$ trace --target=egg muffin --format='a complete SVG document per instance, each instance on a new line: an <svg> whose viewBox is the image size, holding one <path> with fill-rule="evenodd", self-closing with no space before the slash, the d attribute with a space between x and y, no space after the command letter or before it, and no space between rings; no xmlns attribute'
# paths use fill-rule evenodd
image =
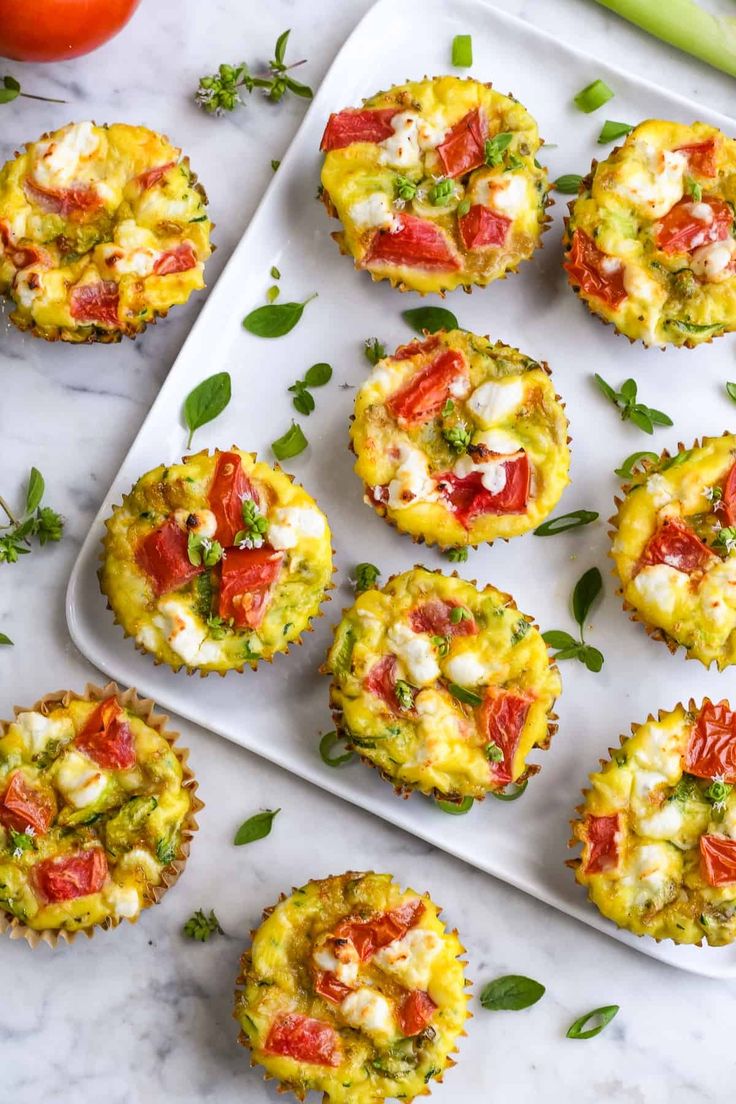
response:
<svg viewBox="0 0 736 1104"><path fill-rule="evenodd" d="M202 452L184 458L180 464L161 465L142 476L106 522L100 584L115 618L140 649L178 670L225 673L283 653L309 629L331 584L332 568L331 536L327 520L310 495L279 467L256 461L255 456L234 447L229 451Z"/></svg>
<svg viewBox="0 0 736 1104"><path fill-rule="evenodd" d="M321 177L322 197L329 214L341 220L342 230L332 235L343 253L353 256L357 268L368 271L374 280L386 279L403 290L443 293L459 286L485 285L513 271L536 250L547 222L548 172L535 161L541 143L536 122L519 102L475 80L446 76L395 86L364 101L362 109L346 109L330 116L320 144L325 156Z"/></svg>
<svg viewBox="0 0 736 1104"><path fill-rule="evenodd" d="M431 898L399 887L388 874L351 872L307 883L267 911L242 959L234 1014L241 1027L240 1042L252 1050L252 1063L263 1065L267 1077L278 1079L280 1091L291 1091L301 1100L311 1090L320 1091L328 1104L378 1104L393 1097L408 1101L430 1092L429 1082L441 1081L467 1017L463 951L456 932L448 933Z"/></svg>
<svg viewBox="0 0 736 1104"><path fill-rule="evenodd" d="M35 944L41 939L53 946L62 938L70 942L74 932L115 927L124 918L135 922L142 910L158 902L184 866L201 802L195 797L196 784L187 765L187 752L174 746L175 734L165 730L165 719L153 713L153 703L110 684L105 689L89 686L84 696L65 691L48 696L29 709L17 709L14 722L0 722L0 929Z"/></svg>
<svg viewBox="0 0 736 1104"><path fill-rule="evenodd" d="M590 779L591 785L573 823L573 842L582 842L582 856L569 863L601 914L636 934L683 943L730 944L736 937L736 717L727 700L715 704L706 698L699 706L693 700L632 727L632 733Z"/></svg>
<svg viewBox="0 0 736 1104"><path fill-rule="evenodd" d="M672 457L665 451L658 462L649 462L623 488L623 499L616 499L612 553L627 609L648 628L650 635L665 641L673 652L682 644L689 658L698 659L708 667L714 661L720 670L736 661L736 443L736 435L726 434L718 438L707 438Z"/></svg>
<svg viewBox="0 0 736 1104"><path fill-rule="evenodd" d="M561 689L559 673L536 626L517 608L512 598L489 585L481 588L456 576L417 567L390 579L384 588L362 592L338 624L323 672L331 674L330 701L337 730L349 746L393 784L397 792L406 797L413 790L457 803L503 789L510 783L519 783L540 769L526 762L533 748L546 749L556 728L553 705Z"/></svg>
<svg viewBox="0 0 736 1104"><path fill-rule="evenodd" d="M503 344L460 330L434 334L400 347L393 355L380 360L358 392L350 432L351 445L357 457L355 470L365 486L364 501L394 526L418 540L446 548L505 539L533 530L554 508L569 480L568 423L546 366Z"/></svg>
<svg viewBox="0 0 736 1104"><path fill-rule="evenodd" d="M564 241L566 251L565 266L571 284L592 311L630 339L653 345L695 346L736 328L736 241L734 237L734 204L736 200L736 142L714 127L699 122L692 125L650 119L636 127L603 163L595 163L571 206Z"/></svg>
<svg viewBox="0 0 736 1104"><path fill-rule="evenodd" d="M117 342L123 335L133 337L175 305L185 303L193 291L204 287L203 269L210 252L211 223L206 212L206 196L179 150L164 137L144 127L119 124L104 126L84 122L68 125L30 144L0 171L0 291L15 303L10 318L15 325L45 339L75 342Z"/></svg>

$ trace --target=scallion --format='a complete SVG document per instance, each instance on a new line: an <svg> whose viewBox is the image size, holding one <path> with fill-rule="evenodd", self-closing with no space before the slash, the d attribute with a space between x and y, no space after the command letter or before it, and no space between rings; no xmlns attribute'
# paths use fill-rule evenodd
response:
<svg viewBox="0 0 736 1104"><path fill-rule="evenodd" d="M625 136L633 130L633 126L625 123L610 120L606 120L597 139L598 144L608 144L617 139Z"/></svg>
<svg viewBox="0 0 736 1104"><path fill-rule="evenodd" d="M472 43L472 36L468 34L456 35L453 40L452 49L452 64L456 67L471 67L473 62Z"/></svg>
<svg viewBox="0 0 736 1104"><path fill-rule="evenodd" d="M610 88L604 81L597 79L580 91L574 98L573 102L583 113L590 113L598 109L613 98L614 94Z"/></svg>

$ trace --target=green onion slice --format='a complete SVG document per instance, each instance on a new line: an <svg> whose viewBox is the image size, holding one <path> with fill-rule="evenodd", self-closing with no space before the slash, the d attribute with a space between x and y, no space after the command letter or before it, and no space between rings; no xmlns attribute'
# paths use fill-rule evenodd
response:
<svg viewBox="0 0 736 1104"><path fill-rule="evenodd" d="M522 783L518 784L512 783L515 789L511 790L506 789L502 791L490 790L491 796L500 801L513 801L519 798L525 791L528 785L528 779L525 779Z"/></svg>
<svg viewBox="0 0 736 1104"><path fill-rule="evenodd" d="M553 535L585 526L598 519L599 512L581 509L548 520L534 530L534 535L541 536Z"/></svg>
<svg viewBox="0 0 736 1104"><path fill-rule="evenodd" d="M472 36L468 34L454 36L452 47L452 64L456 67L471 67L473 62L472 41Z"/></svg>
<svg viewBox="0 0 736 1104"><path fill-rule="evenodd" d="M474 799L470 797L466 797L460 802L447 801L435 798L435 802L438 808L451 815L463 815L470 811L474 804Z"/></svg>
<svg viewBox="0 0 736 1104"><path fill-rule="evenodd" d="M574 98L573 102L583 113L590 113L598 109L613 98L614 94L610 87L603 80L597 79L581 90Z"/></svg>
<svg viewBox="0 0 736 1104"><path fill-rule="evenodd" d="M308 442L300 426L293 421L290 429L278 439L272 442L271 448L274 454L279 461L297 456L307 447Z"/></svg>
<svg viewBox="0 0 736 1104"><path fill-rule="evenodd" d="M571 1025L566 1034L566 1038L579 1039L588 1039L598 1035L617 1014L620 1006L616 1005L610 1005L595 1009L582 1016ZM597 1024L585 1031L585 1025L592 1020L598 1020Z"/></svg>
<svg viewBox="0 0 736 1104"><path fill-rule="evenodd" d="M613 141L626 135L633 130L633 126L626 123L606 120L597 139L598 144L608 144Z"/></svg>
<svg viewBox="0 0 736 1104"><path fill-rule="evenodd" d="M350 751L334 756L330 753L344 740L344 736L339 736L334 730L324 734L320 740L319 745L319 753L324 763L330 767L337 768L350 761L355 757L354 752Z"/></svg>

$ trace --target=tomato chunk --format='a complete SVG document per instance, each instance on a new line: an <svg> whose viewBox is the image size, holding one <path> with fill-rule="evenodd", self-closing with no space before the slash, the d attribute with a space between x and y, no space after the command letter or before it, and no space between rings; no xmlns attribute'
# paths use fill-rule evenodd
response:
<svg viewBox="0 0 736 1104"><path fill-rule="evenodd" d="M138 175L135 179L143 191L152 187L160 181L170 168L174 167L175 163L172 161L148 170Z"/></svg>
<svg viewBox="0 0 736 1104"><path fill-rule="evenodd" d="M113 281L100 281L95 283L78 286L72 289L70 300L70 309L72 317L80 323L94 323L102 325L113 326L118 325L118 308L119 296L118 285Z"/></svg>
<svg viewBox="0 0 736 1104"><path fill-rule="evenodd" d="M505 244L512 220L480 204L476 204L470 207L466 214L458 218L458 227L461 239L465 248L471 250L494 246L501 246Z"/></svg>
<svg viewBox="0 0 736 1104"><path fill-rule="evenodd" d="M92 185L79 183L65 189L51 190L42 188L28 177L24 183L24 191L29 201L40 206L47 212L60 214L64 218L74 218L96 210L103 206L103 201L96 189Z"/></svg>
<svg viewBox="0 0 736 1104"><path fill-rule="evenodd" d="M397 230L379 230L374 234L366 254L361 263L361 267L366 268L386 266L407 267L444 270L455 270L461 267L461 261L442 229L430 222L412 215L403 214L397 219Z"/></svg>
<svg viewBox="0 0 736 1104"><path fill-rule="evenodd" d="M716 176L716 143L714 137L702 143L686 145L676 148L675 152L683 153L687 157L690 171L698 176L711 177Z"/></svg>
<svg viewBox="0 0 736 1104"><path fill-rule="evenodd" d="M272 589L278 577L284 556L283 552L264 547L249 549L232 548L223 556L219 601L219 616L225 619L232 618L236 626L257 629L266 613Z"/></svg>
<svg viewBox="0 0 736 1104"><path fill-rule="evenodd" d="M726 886L736 882L736 840L724 836L712 834L706 834L700 837L700 861L701 875L708 884L714 887Z"/></svg>
<svg viewBox="0 0 736 1104"><path fill-rule="evenodd" d="M736 713L732 712L725 703L715 704L708 700L702 707L692 731L685 754L685 768L687 772L702 778L712 779L717 776L730 784L736 783Z"/></svg>
<svg viewBox="0 0 736 1104"><path fill-rule="evenodd" d="M656 244L666 254L688 253L703 245L723 240L729 237L733 221L733 212L726 202L715 196L704 196L697 203L688 197L679 200L659 222L656 233ZM695 216L694 212L709 209L711 215L709 222Z"/></svg>
<svg viewBox="0 0 736 1104"><path fill-rule="evenodd" d="M7 223L0 220L0 257L5 252L16 269L20 269L38 263L50 265L51 259L47 252L34 244L22 245L14 243L13 236Z"/></svg>
<svg viewBox="0 0 736 1104"><path fill-rule="evenodd" d="M736 525L736 462L731 468L724 481L722 489L722 507L725 519L728 526Z"/></svg>
<svg viewBox="0 0 736 1104"><path fill-rule="evenodd" d="M666 519L650 539L645 549L639 567L658 564L665 564L689 575L706 568L715 555L709 547L686 525L676 519Z"/></svg>
<svg viewBox="0 0 736 1104"><path fill-rule="evenodd" d="M37 836L47 832L56 814L56 802L52 791L31 784L20 770L16 770L12 774L4 794L0 800L0 823L19 832L26 832L30 826Z"/></svg>
<svg viewBox="0 0 736 1104"><path fill-rule="evenodd" d="M205 569L202 565L195 565L190 562L188 554L188 536L178 525L174 519L170 518L160 527L149 534L141 541L136 550L136 563L150 578L154 591L157 596L182 587Z"/></svg>
<svg viewBox="0 0 736 1104"><path fill-rule="evenodd" d="M445 350L428 365L414 375L396 392L385 403L390 414L395 418L409 424L416 425L425 423L441 412L445 403L452 393L454 384L459 383L464 389L469 379L469 368L464 356L457 350Z"/></svg>
<svg viewBox="0 0 736 1104"><path fill-rule="evenodd" d="M587 815L585 824L586 850L584 858L584 872L588 874L595 874L604 872L617 867L619 860L619 847L622 829L621 818L620 814L600 816Z"/></svg>
<svg viewBox="0 0 736 1104"><path fill-rule="evenodd" d="M519 745L524 726L533 698L529 695L502 690L493 689L488 691L481 708L480 725L489 743L493 743L503 752L503 759L498 762L490 762L491 773L496 781L506 784L514 780L514 761Z"/></svg>
<svg viewBox="0 0 736 1104"><path fill-rule="evenodd" d="M214 514L217 522L216 538L226 548L231 546L237 533L243 529L242 505L245 498L253 499L260 507L260 497L243 470L240 456L236 453L223 452L218 455L216 467L208 494L209 507Z"/></svg>
<svg viewBox="0 0 736 1104"><path fill-rule="evenodd" d="M401 938L417 924L425 909L424 903L418 898L406 902L395 909L380 915L370 920L345 920L335 930L335 937L350 939L358 953L361 961L367 961L378 950Z"/></svg>
<svg viewBox="0 0 736 1104"><path fill-rule="evenodd" d="M295 1013L290 1013L275 1020L271 1026L264 1047L266 1052L286 1056L300 1062L330 1066L339 1066L342 1058L338 1035L330 1024L318 1019Z"/></svg>
<svg viewBox="0 0 736 1104"><path fill-rule="evenodd" d="M571 248L564 266L573 285L578 285L584 294L598 299L615 310L627 296L624 284L624 270L622 264L614 258L609 257L598 248L589 236L580 230L574 230Z"/></svg>
<svg viewBox="0 0 736 1104"><path fill-rule="evenodd" d="M331 114L321 140L320 149L326 152L348 146L355 142L380 142L394 134L391 121L398 112L396 107L380 109L348 110Z"/></svg>
<svg viewBox="0 0 736 1104"><path fill-rule="evenodd" d="M436 148L446 176L455 177L469 172L485 163L485 141L487 134L487 128L482 112L477 108L469 112L449 130L443 142Z"/></svg>
<svg viewBox="0 0 736 1104"><path fill-rule="evenodd" d="M461 524L467 528L476 517L487 514L497 515L523 513L528 502L531 471L527 455L523 451L504 460L505 484L499 491L489 491L483 484L483 472L471 471L468 475L460 477L450 471L437 477L438 486Z"/></svg>
<svg viewBox="0 0 736 1104"><path fill-rule="evenodd" d="M405 345L399 347L393 355L392 359L401 361L412 357L419 354L432 352L439 346L440 340L438 336L434 335L422 341L417 339Z"/></svg>
<svg viewBox="0 0 736 1104"><path fill-rule="evenodd" d="M55 902L77 898L98 892L102 887L107 877L108 869L106 854L101 848L96 847L75 854L41 861L33 869L35 882L41 894L50 902Z"/></svg>
<svg viewBox="0 0 736 1104"><path fill-rule="evenodd" d="M75 745L103 769L127 770L134 766L136 761L136 753L132 731L126 720L126 714L115 698L109 698L99 704L79 734L75 738Z"/></svg>
<svg viewBox="0 0 736 1104"><path fill-rule="evenodd" d="M396 714L402 712L395 690L397 679L397 660L395 655L390 654L382 657L371 669L363 681L364 688L377 696Z"/></svg>
<svg viewBox="0 0 736 1104"><path fill-rule="evenodd" d="M452 609L461 607L459 603L446 601L434 598L413 609L410 613L409 619L412 630L417 633L425 632L440 636L457 636L474 635L479 631L474 618L466 616L456 621L451 620Z"/></svg>
<svg viewBox="0 0 736 1104"><path fill-rule="evenodd" d="M397 1016L402 1034L406 1037L416 1036L424 1030L431 1020L437 1006L425 991L415 990L406 994L397 1009Z"/></svg>
<svg viewBox="0 0 736 1104"><path fill-rule="evenodd" d="M198 262L196 251L191 242L185 241L180 243L175 247L161 254L154 263L153 270L154 275L163 276L187 271L195 267Z"/></svg>
<svg viewBox="0 0 736 1104"><path fill-rule="evenodd" d="M315 982L315 991L326 1000L339 1005L352 990L338 979L334 973L330 972L319 972L316 977Z"/></svg>

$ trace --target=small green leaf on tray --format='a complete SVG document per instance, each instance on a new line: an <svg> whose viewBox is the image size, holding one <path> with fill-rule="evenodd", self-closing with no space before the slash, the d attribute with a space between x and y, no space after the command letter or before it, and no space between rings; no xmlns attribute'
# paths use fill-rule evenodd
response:
<svg viewBox="0 0 736 1104"><path fill-rule="evenodd" d="M234 845L239 846L251 843L267 837L271 831L273 821L280 809L274 810L265 810L250 817L239 827L234 838Z"/></svg>
<svg viewBox="0 0 736 1104"><path fill-rule="evenodd" d="M373 588L381 574L380 570L376 566L369 562L362 562L356 565L355 572L355 593L360 594L365 591Z"/></svg>
<svg viewBox="0 0 736 1104"><path fill-rule="evenodd" d="M583 178L578 174L566 174L557 178L552 185L554 189L562 194L577 195Z"/></svg>
<svg viewBox="0 0 736 1104"><path fill-rule="evenodd" d="M274 454L279 461L291 458L296 456L306 449L308 442L300 426L296 423L292 422L290 429L279 438L272 443L271 447Z"/></svg>
<svg viewBox="0 0 736 1104"><path fill-rule="evenodd" d="M590 113L598 109L613 98L614 94L610 88L604 81L597 79L580 91L574 98L573 102L583 113Z"/></svg>
<svg viewBox="0 0 736 1104"><path fill-rule="evenodd" d="M573 613L578 624L582 629L590 611L596 599L602 591L602 579L600 571L597 567L592 567L585 572L578 581L573 591L572 602Z"/></svg>
<svg viewBox="0 0 736 1104"><path fill-rule="evenodd" d="M231 378L228 372L220 372L204 380L191 391L184 402L184 419L189 432L187 448L190 448L195 430L208 423L218 416L229 404L231 397Z"/></svg>
<svg viewBox="0 0 736 1104"><path fill-rule="evenodd" d="M610 120L606 120L597 139L598 144L608 144L617 139L625 136L633 130L633 126L625 123Z"/></svg>
<svg viewBox="0 0 736 1104"><path fill-rule="evenodd" d="M211 909L208 917L203 910L199 909L187 920L183 926L183 933L189 937L198 941L203 942L208 941L211 935L216 933L224 934L214 911Z"/></svg>
<svg viewBox="0 0 736 1104"><path fill-rule="evenodd" d="M473 62L472 41L472 36L468 34L454 36L452 46L452 62L453 66L466 68L472 66Z"/></svg>
<svg viewBox="0 0 736 1104"><path fill-rule="evenodd" d="M270 304L274 303L278 297L280 293L280 288L276 285L272 285L267 289L266 296L267 302Z"/></svg>
<svg viewBox="0 0 736 1104"><path fill-rule="evenodd" d="M599 516L598 512L581 509L548 520L534 530L534 534L538 536L548 536L583 527L597 520Z"/></svg>
<svg viewBox="0 0 736 1104"><path fill-rule="evenodd" d="M344 737L338 737L337 733L333 730L324 734L321 738L319 744L319 752L323 762L327 765L333 768L339 767L349 762L355 758L354 752L348 751L338 755L332 755L333 750L343 742Z"/></svg>
<svg viewBox="0 0 736 1104"><path fill-rule="evenodd" d="M284 303L270 304L257 308L248 314L243 320L243 327L252 334L264 338L275 338L286 335L295 327L301 318L306 305L317 297L316 292L301 303Z"/></svg>
<svg viewBox="0 0 736 1104"><path fill-rule="evenodd" d="M14 642L11 639L11 638L4 633L0 632L0 646L12 646Z"/></svg>
<svg viewBox="0 0 736 1104"><path fill-rule="evenodd" d="M45 484L42 474L34 467L32 467L29 479L26 495L26 513L33 513L41 503L45 489Z"/></svg>
<svg viewBox="0 0 736 1104"><path fill-rule="evenodd" d="M364 355L371 365L376 365L380 360L386 356L386 347L376 338L371 338L364 341Z"/></svg>
<svg viewBox="0 0 736 1104"><path fill-rule="evenodd" d="M595 1009L576 1020L569 1028L566 1034L566 1038L577 1039L587 1039L597 1036L618 1013L620 1006L616 1005L610 1005ZM586 1025L594 1020L594 1026L586 1029Z"/></svg>
<svg viewBox="0 0 736 1104"><path fill-rule="evenodd" d="M727 382L725 386L726 391L728 396L736 403L736 382Z"/></svg>
<svg viewBox="0 0 736 1104"><path fill-rule="evenodd" d="M446 308L438 307L421 307L408 310L402 312L402 319L421 336L425 332L434 333L440 330L451 330L459 328L458 322L454 314Z"/></svg>
<svg viewBox="0 0 736 1104"><path fill-rule="evenodd" d="M474 799L471 797L466 797L462 801L457 802L435 798L435 805L442 811L451 815L464 815L470 811L474 804Z"/></svg>
<svg viewBox="0 0 736 1104"><path fill-rule="evenodd" d="M489 983L482 990L480 996L480 1002L483 1007L489 1010L500 1011L512 1011L525 1009L537 1003L545 993L545 986L535 980L522 975L504 975Z"/></svg>
<svg viewBox="0 0 736 1104"><path fill-rule="evenodd" d="M594 379L600 391L619 409L622 420L629 420L639 428L648 434L652 434L655 426L669 426L673 424L672 420L667 414L636 401L638 389L636 381L630 378L624 381L618 392L597 373L594 373Z"/></svg>
<svg viewBox="0 0 736 1104"><path fill-rule="evenodd" d="M306 373L304 378L304 382L307 387L312 388L326 385L330 380L332 376L332 369L330 365L326 363L316 363L309 368Z"/></svg>

